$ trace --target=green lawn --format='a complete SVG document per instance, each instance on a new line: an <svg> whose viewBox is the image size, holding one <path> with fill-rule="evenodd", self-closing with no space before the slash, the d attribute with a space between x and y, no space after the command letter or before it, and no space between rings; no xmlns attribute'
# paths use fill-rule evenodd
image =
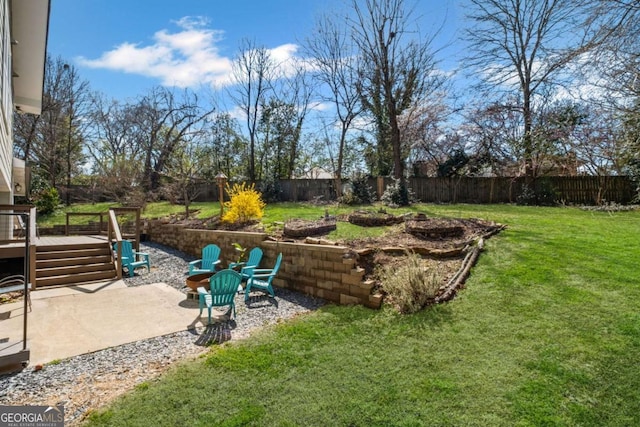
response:
<svg viewBox="0 0 640 427"><path fill-rule="evenodd" d="M105 410L92 414L87 425L124 426L202 426L219 425L292 426L297 425L330 426L623 426L640 425L640 377L637 366L640 354L640 212L610 213L588 212L572 208L546 208L460 205L444 206L420 205L414 208L432 215L482 218L507 224L507 230L489 240L463 291L451 302L408 316L399 315L387 308L377 311L356 307L328 306L314 313L257 333L243 342L212 347L210 354L197 361L181 364L159 380L143 384Z"/></svg>

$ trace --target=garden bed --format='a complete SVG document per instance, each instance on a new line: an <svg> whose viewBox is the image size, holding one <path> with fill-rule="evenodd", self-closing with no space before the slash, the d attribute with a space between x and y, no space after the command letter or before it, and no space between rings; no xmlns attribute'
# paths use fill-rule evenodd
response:
<svg viewBox="0 0 640 427"><path fill-rule="evenodd" d="M348 221L353 224L366 227L370 227L389 226L402 223L405 219L405 215L397 216L383 212L362 211L358 211L348 215Z"/></svg>
<svg viewBox="0 0 640 427"><path fill-rule="evenodd" d="M310 236L315 236L327 234L337 229L336 219L329 219L321 218L323 219L313 221L311 220L307 220L295 219L287 221L284 225L283 234L285 237L296 238L302 238Z"/></svg>

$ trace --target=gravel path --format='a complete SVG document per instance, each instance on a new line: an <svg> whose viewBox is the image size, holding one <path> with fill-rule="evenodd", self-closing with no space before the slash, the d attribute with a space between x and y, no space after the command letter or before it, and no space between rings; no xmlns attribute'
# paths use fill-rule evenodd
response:
<svg viewBox="0 0 640 427"><path fill-rule="evenodd" d="M320 307L325 301L309 296L278 288L274 300L257 293L251 297L249 305L244 305L244 295L238 295L236 301L236 319L222 322L209 326L140 341L66 359L58 363L49 364L37 371L31 366L18 373L0 376L0 405L65 405L65 426L77 425L89 411L100 407L140 383L155 378L175 362L193 358L208 350L208 345L247 337L254 330ZM195 258L170 248L153 243L141 243L141 251L149 252L152 265L151 273L144 271L132 278L125 278L126 286L142 286L154 283L163 282L185 292L184 284L188 261Z"/></svg>

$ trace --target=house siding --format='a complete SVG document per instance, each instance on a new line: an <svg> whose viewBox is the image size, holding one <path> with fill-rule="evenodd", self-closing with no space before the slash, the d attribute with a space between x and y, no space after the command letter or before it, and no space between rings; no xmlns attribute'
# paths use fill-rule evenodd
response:
<svg viewBox="0 0 640 427"><path fill-rule="evenodd" d="M9 0L0 0L0 52L1 56L0 73L0 187L0 203L7 203L11 197L11 186L12 162L13 156L12 149L13 145L12 132L13 113L12 108L11 65L11 40L9 20Z"/></svg>

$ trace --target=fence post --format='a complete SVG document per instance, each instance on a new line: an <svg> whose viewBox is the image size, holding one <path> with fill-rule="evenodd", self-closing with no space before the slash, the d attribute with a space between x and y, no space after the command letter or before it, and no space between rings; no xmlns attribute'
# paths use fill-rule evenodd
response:
<svg viewBox="0 0 640 427"><path fill-rule="evenodd" d="M377 179L377 194L378 200L380 200L384 192L384 177L378 176Z"/></svg>

